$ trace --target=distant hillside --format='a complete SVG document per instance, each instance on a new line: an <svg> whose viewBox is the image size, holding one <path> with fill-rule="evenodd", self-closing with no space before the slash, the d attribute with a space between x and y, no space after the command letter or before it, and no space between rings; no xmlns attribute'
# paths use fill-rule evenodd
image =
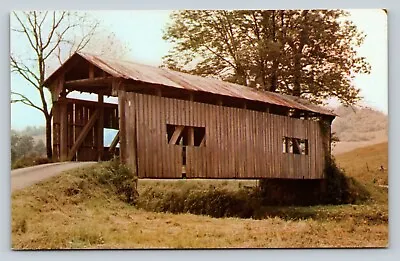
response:
<svg viewBox="0 0 400 261"><path fill-rule="evenodd" d="M360 181L364 184L371 183L375 183L378 185L388 185L388 142L383 142L385 143L376 144L364 147L358 148L354 150L341 154L336 157L339 166L345 169L347 174L355 178Z"/></svg>
<svg viewBox="0 0 400 261"><path fill-rule="evenodd" d="M45 135L45 126L29 126L25 127L25 129L17 131L16 131L19 135L24 136L22 135L33 136L41 136Z"/></svg>
<svg viewBox="0 0 400 261"><path fill-rule="evenodd" d="M384 113L368 108L347 107L341 106L334 111L340 116L333 121L332 130L339 137L340 141L333 149L334 154L345 152L355 148L387 141L388 137L388 117Z"/></svg>
<svg viewBox="0 0 400 261"><path fill-rule="evenodd" d="M42 140L44 143L46 139L45 132L45 126L28 126L24 128L26 129L20 130L15 130L11 129L11 133L15 133L19 135L20 136L29 136L33 137L35 143L36 143L40 140Z"/></svg>

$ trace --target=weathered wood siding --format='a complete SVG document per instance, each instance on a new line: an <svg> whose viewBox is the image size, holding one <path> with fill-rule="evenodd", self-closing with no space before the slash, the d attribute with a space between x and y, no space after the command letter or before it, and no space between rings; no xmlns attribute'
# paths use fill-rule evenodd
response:
<svg viewBox="0 0 400 261"><path fill-rule="evenodd" d="M220 106L130 92L126 93L125 115L127 134L127 164L135 159L129 157L129 150L137 150L138 175L142 178L182 178L182 146L168 144L167 137L166 124L180 125L206 128L206 143L204 147L187 146L186 171L186 178L272 178L315 179L323 178L325 151L323 147L323 135L318 121L304 120L243 109ZM282 140L284 136L303 139L308 139L309 149L308 155L283 153L283 147ZM132 140L136 137L137 141L137 148L132 147ZM129 132L130 126L136 126L136 133Z"/></svg>

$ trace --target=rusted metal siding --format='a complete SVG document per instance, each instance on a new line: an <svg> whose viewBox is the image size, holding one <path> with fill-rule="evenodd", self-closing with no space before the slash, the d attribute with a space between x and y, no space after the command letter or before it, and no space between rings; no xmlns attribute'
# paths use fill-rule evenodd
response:
<svg viewBox="0 0 400 261"><path fill-rule="evenodd" d="M249 87L227 82L214 78L198 76L162 68L139 64L128 61L117 60L107 57L83 53L76 53L71 57L58 69L50 76L45 80L44 86L50 86L56 80L59 73L63 71L63 67L67 66L80 58L84 59L98 68L114 77L137 81L145 83L156 84L161 86L165 86L197 92L209 93L242 99L248 101L257 101L270 104L328 115L335 116L333 112L322 107L314 105L307 101L298 97L283 95L271 92L261 91Z"/></svg>
<svg viewBox="0 0 400 261"><path fill-rule="evenodd" d="M205 147L187 146L186 171L186 178L273 178L316 179L323 178L324 161L325 151L323 145L324 139L319 122L292 118L261 112L162 97L135 93L126 93L125 114L127 130L132 126L136 126L137 133L128 133L127 148L134 149L131 145L132 139L136 138L137 144L137 153L138 173L140 178L182 178L182 146L168 144L166 124L180 125L198 127L205 127L206 143ZM308 155L282 153L282 138L285 136L309 140L309 151ZM133 160L127 151L128 163Z"/></svg>

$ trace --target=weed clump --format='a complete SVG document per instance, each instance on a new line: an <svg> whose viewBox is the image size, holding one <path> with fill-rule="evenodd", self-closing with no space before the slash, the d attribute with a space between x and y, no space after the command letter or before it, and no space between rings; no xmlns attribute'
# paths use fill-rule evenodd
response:
<svg viewBox="0 0 400 261"><path fill-rule="evenodd" d="M26 156L16 160L11 166L11 169L15 169L27 167L44 164L50 163L53 162L46 157L30 156Z"/></svg>
<svg viewBox="0 0 400 261"><path fill-rule="evenodd" d="M328 204L353 204L365 201L370 198L370 194L366 188L354 178L346 176L344 170L340 169L335 162L334 158L329 158L327 162L325 170L326 180L326 192L321 194L323 203Z"/></svg>
<svg viewBox="0 0 400 261"><path fill-rule="evenodd" d="M78 203L87 198L97 197L101 196L112 197L116 196L123 201L130 204L135 204L138 197L137 186L137 177L131 172L129 168L120 162L118 158L116 158L110 161L102 163L92 168L83 168L78 170L78 173L69 177L69 183L63 188L64 194L68 200L74 203Z"/></svg>
<svg viewBox="0 0 400 261"><path fill-rule="evenodd" d="M125 165L120 162L118 158L115 158L108 163L104 165L103 169L97 173L97 179L100 184L105 185L112 189L116 194L126 202L131 204L135 203L138 197L137 186L137 178L129 168Z"/></svg>
<svg viewBox="0 0 400 261"><path fill-rule="evenodd" d="M224 217L234 217L247 218L256 217L261 203L256 190L247 190L241 189L238 191L230 191L226 189L217 188L211 189L199 189L194 187L187 189L179 189L172 191L162 191L156 188L150 187L141 192L141 193L136 206L149 211L177 213L188 213L202 215L206 215L217 218Z"/></svg>

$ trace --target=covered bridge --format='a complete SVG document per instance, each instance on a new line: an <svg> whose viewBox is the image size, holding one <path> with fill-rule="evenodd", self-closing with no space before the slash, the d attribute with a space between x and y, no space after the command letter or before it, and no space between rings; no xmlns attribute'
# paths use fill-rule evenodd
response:
<svg viewBox="0 0 400 261"><path fill-rule="evenodd" d="M66 161L75 160L80 161L107 160L114 154L120 154L121 160L137 173L140 178L231 178L249 179L272 178L303 179L324 179L325 158L330 155L330 127L335 115L325 108L311 104L307 101L297 97L262 91L212 78L207 78L155 67L83 53L75 53L45 81L45 85L51 90L53 102L53 152L55 160ZM77 91L98 94L98 101L88 101L66 97L72 91ZM103 133L104 127L119 130L111 145L105 149ZM104 103L104 96L118 96L118 104Z"/></svg>

